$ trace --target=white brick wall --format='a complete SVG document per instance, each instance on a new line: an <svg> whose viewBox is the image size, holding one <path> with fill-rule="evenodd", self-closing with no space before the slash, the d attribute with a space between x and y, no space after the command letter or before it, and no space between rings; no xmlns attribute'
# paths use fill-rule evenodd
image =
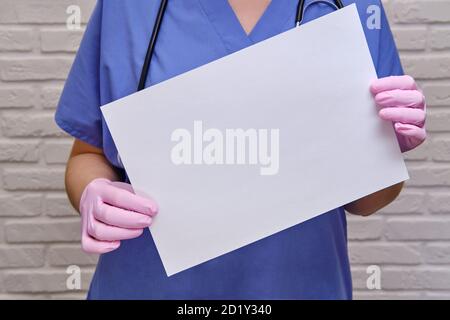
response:
<svg viewBox="0 0 450 320"><path fill-rule="evenodd" d="M69 205L64 193L64 166L72 140L62 133L53 122L54 109L83 32L70 31L65 28L67 6L75 4L81 6L82 22L86 24L95 0L0 0L1 7L0 14L0 299L29 298L83 298L96 262L96 256L83 254L79 248L79 222L76 214ZM399 199L381 212L369 218L349 217L349 244L354 280L355 298L384 299L450 299L450 23L450 0L390 0L385 3L406 71L418 79L427 95L429 107L428 127L430 134L427 143L406 157L412 178ZM81 266L83 283L81 291L66 290L66 267L73 264ZM381 267L382 290L371 291L366 288L366 267L374 264Z"/></svg>

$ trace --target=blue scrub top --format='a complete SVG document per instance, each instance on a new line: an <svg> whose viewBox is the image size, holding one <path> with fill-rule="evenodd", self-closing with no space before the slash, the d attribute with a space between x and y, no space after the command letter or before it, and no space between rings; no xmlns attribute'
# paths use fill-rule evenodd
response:
<svg viewBox="0 0 450 320"><path fill-rule="evenodd" d="M93 299L350 299L353 294L347 248L346 217L343 208L337 208L320 216L254 243L167 278L150 233L147 229L140 238L123 241L119 249L101 256L90 287L88 298ZM140 0L126 1L125 0L98 1L89 23L60 100L55 118L60 127L74 137L102 149L112 165L122 169L117 152L99 107L136 91L149 39L160 1ZM170 0L162 25L150 69L147 87L193 69L294 27L297 0L273 0L250 35L246 35L227 0ZM375 66L379 77L402 74L402 67L382 5L379 0L346 1L344 5L356 2ZM304 23L334 10L322 4L316 4L308 9ZM379 20L373 13L381 13Z"/></svg>

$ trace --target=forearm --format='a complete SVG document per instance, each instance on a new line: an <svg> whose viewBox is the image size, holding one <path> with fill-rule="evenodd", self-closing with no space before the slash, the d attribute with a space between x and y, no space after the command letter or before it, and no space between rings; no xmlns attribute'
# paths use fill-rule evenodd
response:
<svg viewBox="0 0 450 320"><path fill-rule="evenodd" d="M345 210L355 215L368 216L376 212L390 203L395 200L401 191L403 187L403 182L387 188L374 193L350 203L344 206Z"/></svg>
<svg viewBox="0 0 450 320"><path fill-rule="evenodd" d="M69 199L73 207L78 211L81 196L86 186L95 179L100 178L105 178L113 181L118 180L118 176L103 154L89 153L84 153L71 156L68 162L66 170L65 181L66 191Z"/></svg>

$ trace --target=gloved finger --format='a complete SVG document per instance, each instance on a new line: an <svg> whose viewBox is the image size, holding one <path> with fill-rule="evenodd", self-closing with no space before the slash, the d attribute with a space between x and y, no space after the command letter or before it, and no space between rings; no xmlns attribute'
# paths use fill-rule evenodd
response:
<svg viewBox="0 0 450 320"><path fill-rule="evenodd" d="M114 181L110 183L112 184L112 185L123 189L128 191L134 194L135 193L133 188L131 184L126 183L118 181Z"/></svg>
<svg viewBox="0 0 450 320"><path fill-rule="evenodd" d="M416 126L408 124L396 123L394 126L396 132L401 135L418 141L417 145L424 141L426 138L426 132L425 128L423 128Z"/></svg>
<svg viewBox="0 0 450 320"><path fill-rule="evenodd" d="M419 126L423 126L424 122L425 122L426 114L423 110L419 109L405 108L399 108L396 107L392 108L384 108L379 111L379 116L384 120L395 122L398 122L406 124L410 124Z"/></svg>
<svg viewBox="0 0 450 320"><path fill-rule="evenodd" d="M92 253L101 254L105 253L110 252L116 249L120 246L120 241L99 241L91 237L87 234L86 234L82 236L81 245L83 251L87 253Z"/></svg>
<svg viewBox="0 0 450 320"><path fill-rule="evenodd" d="M376 94L375 99L376 104L383 107L404 107L424 109L425 101L425 97L420 91L416 90L402 90L396 89L394 90L384 91Z"/></svg>
<svg viewBox="0 0 450 320"><path fill-rule="evenodd" d="M143 229L135 229L121 228L113 226L108 225L100 221L93 219L92 223L89 223L87 227L87 231L89 235L97 240L104 241L110 241L125 240L134 238L138 237L143 233Z"/></svg>
<svg viewBox="0 0 450 320"><path fill-rule="evenodd" d="M120 241L109 241L107 242L103 241L99 241L91 237L88 233L88 225L92 223L95 219L89 212L85 212L81 214L82 219L81 220L81 242L82 250L88 253L94 253L101 254L106 253L112 251L116 249L120 246ZM94 205L94 209L95 207L98 205Z"/></svg>
<svg viewBox="0 0 450 320"><path fill-rule="evenodd" d="M132 193L132 194L136 194L144 198L148 199L153 202L155 208L154 208L156 213L158 213L159 207L158 209L158 205L154 199L150 196L146 194L138 194L132 186L132 185L127 183L116 181L112 182L111 183L111 184L118 187L128 191Z"/></svg>
<svg viewBox="0 0 450 320"><path fill-rule="evenodd" d="M116 207L141 213L149 216L153 216L158 212L158 207L156 203L152 199L143 197L135 194L123 188L116 185L108 184L103 188L99 191L100 195L104 202Z"/></svg>
<svg viewBox="0 0 450 320"><path fill-rule="evenodd" d="M139 213L132 211L112 206L105 203L100 203L96 208L94 212L94 217L98 220L108 225L125 228L129 228L133 229L144 228L150 226L152 219L150 216Z"/></svg>
<svg viewBox="0 0 450 320"><path fill-rule="evenodd" d="M135 195L137 195L142 198L149 200L153 205L154 214L157 214L159 209L158 205L155 200L151 197L145 194L137 194L131 184L126 183L122 182L115 181L111 183L111 184L120 188L128 191Z"/></svg>
<svg viewBox="0 0 450 320"><path fill-rule="evenodd" d="M406 75L404 76L394 76L377 79L372 82L370 86L370 91L375 95L381 92L386 91L398 89L403 90L416 90L417 86L415 80L410 76Z"/></svg>

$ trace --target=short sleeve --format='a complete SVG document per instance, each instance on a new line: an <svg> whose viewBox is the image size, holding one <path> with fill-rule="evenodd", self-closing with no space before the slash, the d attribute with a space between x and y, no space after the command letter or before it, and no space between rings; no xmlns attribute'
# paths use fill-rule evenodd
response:
<svg viewBox="0 0 450 320"><path fill-rule="evenodd" d="M380 3L380 27L378 47L378 57L376 66L377 72L379 78L390 76L403 75L403 70L400 59L398 51L394 40L385 11L381 2Z"/></svg>
<svg viewBox="0 0 450 320"><path fill-rule="evenodd" d="M100 108L99 75L100 49L101 35L102 5L102 1L98 1L89 21L78 51L66 82L56 110L55 121L59 127L72 136L96 147L102 148L102 118Z"/></svg>

